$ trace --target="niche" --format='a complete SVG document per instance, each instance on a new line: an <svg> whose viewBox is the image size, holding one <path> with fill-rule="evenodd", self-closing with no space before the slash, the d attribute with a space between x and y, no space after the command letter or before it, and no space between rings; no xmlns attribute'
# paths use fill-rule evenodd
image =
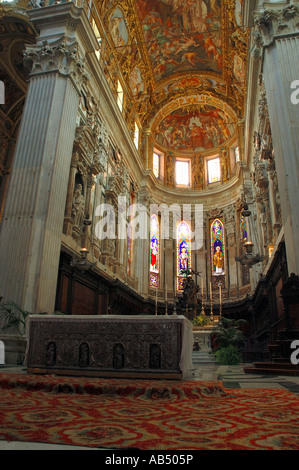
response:
<svg viewBox="0 0 299 470"><path fill-rule="evenodd" d="M149 367L154 369L158 369L161 368L161 349L160 345L156 344L151 344L149 354L150 354L149 361Z"/></svg>
<svg viewBox="0 0 299 470"><path fill-rule="evenodd" d="M46 365L48 366L52 366L56 364L56 346L55 342L51 341L52 342L49 342L47 346L46 357Z"/></svg>
<svg viewBox="0 0 299 470"><path fill-rule="evenodd" d="M116 369L122 369L124 366L124 361L125 357L124 350L124 346L120 343L116 343L113 350L113 368Z"/></svg>
<svg viewBox="0 0 299 470"><path fill-rule="evenodd" d="M90 357L89 351L89 347L88 343L84 342L80 344L79 351L79 366L84 368L89 366L89 355Z"/></svg>

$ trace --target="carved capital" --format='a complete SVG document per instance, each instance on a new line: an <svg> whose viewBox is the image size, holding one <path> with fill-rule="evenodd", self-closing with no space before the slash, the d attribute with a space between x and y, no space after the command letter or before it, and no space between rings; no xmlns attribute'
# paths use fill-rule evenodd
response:
<svg viewBox="0 0 299 470"><path fill-rule="evenodd" d="M254 14L255 18L256 31L254 36L257 47L266 46L270 44L277 35L286 34L298 33L299 27L299 0L293 0L288 5L283 8L276 8L274 6L261 12L257 12Z"/></svg>
<svg viewBox="0 0 299 470"><path fill-rule="evenodd" d="M58 73L66 77L70 77L77 88L80 89L83 82L87 80L88 78L85 68L85 59L79 56L77 43L67 44L63 39L53 44L45 42L41 48L39 45L28 45L24 54L24 62L31 64L31 76L53 73Z"/></svg>

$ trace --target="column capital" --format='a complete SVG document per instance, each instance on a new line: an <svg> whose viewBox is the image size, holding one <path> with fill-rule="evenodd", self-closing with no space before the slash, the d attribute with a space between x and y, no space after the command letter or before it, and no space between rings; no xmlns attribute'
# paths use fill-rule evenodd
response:
<svg viewBox="0 0 299 470"><path fill-rule="evenodd" d="M255 32L254 37L257 47L265 46L264 47L270 46L277 37L286 35L297 34L299 33L299 0L293 0L284 7L274 5L259 12L255 12L254 15Z"/></svg>
<svg viewBox="0 0 299 470"><path fill-rule="evenodd" d="M75 42L67 44L63 37L55 43L51 44L45 42L42 46L38 45L33 45L27 46L24 56L24 60L32 64L31 76L52 73L58 73L66 77L70 77L72 79L76 86L80 88L81 84L88 78L85 68L85 59L80 57L78 51L78 44Z"/></svg>
<svg viewBox="0 0 299 470"><path fill-rule="evenodd" d="M98 44L88 18L83 8L79 8L72 2L66 2L45 7L32 9L28 11L28 15L31 21L39 33L35 45L27 45L24 55L24 60L32 64L31 76L45 75L51 73L56 73L71 79L78 93L83 83L88 80L88 76L85 58L87 53L91 53L98 49Z"/></svg>

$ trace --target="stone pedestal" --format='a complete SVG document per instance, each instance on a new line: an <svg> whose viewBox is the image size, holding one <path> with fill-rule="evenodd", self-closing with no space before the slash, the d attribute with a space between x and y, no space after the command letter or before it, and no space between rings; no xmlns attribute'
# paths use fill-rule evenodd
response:
<svg viewBox="0 0 299 470"><path fill-rule="evenodd" d="M32 373L108 377L163 378L180 379L187 376L192 367L192 324L183 316L155 316L145 315L111 316L107 315L95 316L77 316L33 315L29 317L28 342L26 362L28 372Z"/></svg>

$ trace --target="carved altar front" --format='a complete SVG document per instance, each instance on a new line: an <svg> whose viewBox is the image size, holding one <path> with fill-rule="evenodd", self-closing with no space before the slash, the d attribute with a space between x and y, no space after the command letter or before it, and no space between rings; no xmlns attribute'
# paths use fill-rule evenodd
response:
<svg viewBox="0 0 299 470"><path fill-rule="evenodd" d="M159 316L137 315L119 316L103 315L99 316L41 315L31 315L29 319L27 352L26 357L27 372L31 373L86 376L110 377L159 378L173 378L180 379L186 376L192 367L192 350L193 342L191 322L183 316Z"/></svg>

